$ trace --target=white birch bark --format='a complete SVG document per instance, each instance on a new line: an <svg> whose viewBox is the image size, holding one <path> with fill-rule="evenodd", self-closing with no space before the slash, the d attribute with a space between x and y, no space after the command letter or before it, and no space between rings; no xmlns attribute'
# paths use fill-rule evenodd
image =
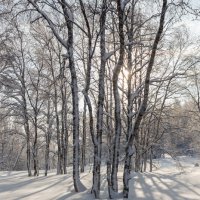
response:
<svg viewBox="0 0 200 200"><path fill-rule="evenodd" d="M127 142L126 151L125 166L123 178L124 182L124 189L123 194L124 198L128 198L129 188L130 171L131 161L132 151L133 141L138 133L140 125L141 122L146 110L149 96L150 77L151 73L153 67L157 49L164 27L165 16L167 9L167 0L163 0L163 2L161 14L158 31L157 32L152 48L152 52L151 53L149 62L146 73L144 89L143 101L142 101L138 112L130 135Z"/></svg>
<svg viewBox="0 0 200 200"><path fill-rule="evenodd" d="M66 23L68 31L68 37L67 42L64 41L57 32L54 26L54 25L46 13L40 9L36 2L32 0L26 0L33 5L33 6L41 15L47 22L50 28L57 39L66 49L68 54L69 63L69 67L71 75L71 89L72 93L73 109L73 178L75 191L78 192L81 190L80 186L81 186L80 182L79 171L79 109L78 94L78 90L77 77L75 67L73 49L73 19L73 13L69 5L65 0L60 0L60 4L62 8Z"/></svg>
<svg viewBox="0 0 200 200"><path fill-rule="evenodd" d="M97 124L96 126L97 130L97 134L96 138L97 144L94 144L94 156L93 175L93 180L92 193L94 193L95 197L96 198L100 198L100 191L101 179L100 181L101 175L101 160L102 142L103 122L103 110L105 94L105 69L106 65L105 52L106 45L105 44L105 26L107 9L106 0L102 1L102 9L100 19L100 44L101 58L101 62L99 74L99 83L98 90L99 88L97 111Z"/></svg>
<svg viewBox="0 0 200 200"><path fill-rule="evenodd" d="M115 135L113 149L112 171L111 176L111 185L113 192L118 192L118 182L117 175L118 171L119 155L120 146L121 128L122 130L121 121L121 112L120 97L118 89L118 80L120 71L123 66L125 52L124 29L123 31L124 23L124 10L121 5L122 0L117 0L118 23L118 25L120 42L119 53L118 63L114 69L113 76L113 92L114 96L115 112Z"/></svg>

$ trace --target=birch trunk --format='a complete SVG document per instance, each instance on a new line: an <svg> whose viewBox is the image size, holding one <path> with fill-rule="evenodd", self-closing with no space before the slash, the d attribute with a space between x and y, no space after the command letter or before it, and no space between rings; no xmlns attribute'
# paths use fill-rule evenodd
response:
<svg viewBox="0 0 200 200"><path fill-rule="evenodd" d="M83 117L83 131L82 140L82 144L81 159L81 172L84 172L85 162L86 145L86 103L84 100L84 104Z"/></svg>
<svg viewBox="0 0 200 200"><path fill-rule="evenodd" d="M119 156L120 146L121 128L122 130L121 123L121 111L120 98L118 88L118 82L119 74L123 65L125 52L124 45L124 29L123 31L124 23L124 10L122 7L121 0L117 0L117 5L118 17L119 23L118 21L119 34L120 40L119 57L118 62L114 70L113 75L113 92L114 98L115 112L114 110L115 116L115 134L113 150L112 170L111 177L111 188L114 192L118 192L118 181L117 176L118 170Z"/></svg>
<svg viewBox="0 0 200 200"><path fill-rule="evenodd" d="M46 140L45 155L45 175L46 177L49 169L49 143L50 145L49 141L49 137L47 136Z"/></svg>
<svg viewBox="0 0 200 200"><path fill-rule="evenodd" d="M152 172L153 165L152 158L152 146L151 146L149 154L150 154L150 172Z"/></svg>
<svg viewBox="0 0 200 200"><path fill-rule="evenodd" d="M73 22L74 18L73 17L73 12L65 1L66 0L61 0L62 4L63 11L65 16L65 19L68 31L67 50L69 61L69 67L71 75L71 88L72 92L73 116L73 176L74 188L76 192L78 192L83 188L79 188L81 187L79 172L79 122L79 106L78 89L77 78L74 60L74 52L73 47L74 43Z"/></svg>
<svg viewBox="0 0 200 200"><path fill-rule="evenodd" d="M111 198L111 192L110 190L112 185L111 184L111 168L112 152L112 148L113 126L112 118L111 118L113 114L112 110L113 108L112 91L112 83L111 81L107 79L107 97L106 106L106 110L109 114L110 116L107 115L106 117L107 129L108 127L107 134L107 142L108 150L107 167L107 180L108 186L109 192L108 190L109 198ZM110 80L111 78L111 71L112 70L108 69L107 77L108 76Z"/></svg>
<svg viewBox="0 0 200 200"><path fill-rule="evenodd" d="M93 174L93 181L92 192L95 196L95 198L99 198L100 196L100 186L101 182L100 178L101 164L101 160L102 142L103 122L103 110L105 94L105 69L106 65L105 52L105 27L106 15L107 9L106 0L102 1L102 10L100 20L100 42L101 62L99 74L99 83L98 87L99 91L98 97L97 116L97 124L96 126L97 130L97 134L96 138L97 144L94 145L94 155Z"/></svg>
<svg viewBox="0 0 200 200"><path fill-rule="evenodd" d="M128 112L127 117L127 128L126 141L131 133L132 127L132 119L133 105L131 96L132 90L132 56L133 46L132 44L128 46L128 75L127 86L128 84L127 92L127 96L128 100L127 109ZM127 24L128 35L128 39L130 43L133 41L133 33L134 15L134 11L135 1L133 0L132 2L131 19L130 28L128 27L129 25ZM125 162L124 167L124 173L128 173L129 174L132 167L131 165L130 168L127 168L127 162ZM124 193L127 189L126 186L128 185L127 181L129 180L124 178L126 177L123 177L123 185L125 186L124 189ZM129 162L132 163L131 159Z"/></svg>
<svg viewBox="0 0 200 200"><path fill-rule="evenodd" d="M133 140L135 139L135 135L137 135L139 131L140 124L145 113L147 106L149 92L150 78L151 72L153 67L157 49L161 36L163 32L164 26L165 16L167 9L167 0L163 0L163 2L161 14L158 31L157 32L152 48L152 51L150 57L149 63L147 67L147 70L145 80L143 100L140 105L140 107L133 126L131 135L130 136L127 143L126 149L125 166L123 178L124 180L124 187L123 194L124 198L128 198L129 188L130 171L131 163L132 150Z"/></svg>
<svg viewBox="0 0 200 200"><path fill-rule="evenodd" d="M51 125L52 125L50 121L50 99L48 96L49 100L48 98L47 113L47 128L46 137L46 141L45 156L45 175L46 177L49 169L49 147L51 139Z"/></svg>
<svg viewBox="0 0 200 200"><path fill-rule="evenodd" d="M55 110L56 124L56 130L57 146L58 150L57 151L57 174L61 174L63 173L62 166L61 161L62 163L61 156L62 158L61 153L62 153L61 150L61 144L60 123L58 111L58 99L57 88L56 79L54 74L53 63L51 66L51 70L53 79L54 93L54 106Z"/></svg>
<svg viewBox="0 0 200 200"><path fill-rule="evenodd" d="M31 169L31 151L30 134L29 119L27 109L26 88L25 75L25 64L24 55L22 46L21 47L21 49L23 64L22 68L21 81L22 86L21 89L22 94L23 108L24 125L25 132L26 134L27 150L27 164L28 176L32 176ZM21 46L22 45L22 40L21 39Z"/></svg>
<svg viewBox="0 0 200 200"><path fill-rule="evenodd" d="M35 134L33 146L33 163L34 167L33 165L34 171L34 176L39 176L39 166L37 165L39 165L38 161L39 163L38 158L38 143L37 145L38 141L37 142L38 138L38 132L37 125L38 127L37 118L37 113L35 113L34 122L34 130Z"/></svg>
<svg viewBox="0 0 200 200"><path fill-rule="evenodd" d="M66 87L64 84L63 92L63 96L62 94L63 98L62 111L62 124L63 140L62 150L63 158L63 166L64 174L68 173L67 172L67 165L68 149L68 137L67 120L67 102L66 91Z"/></svg>
<svg viewBox="0 0 200 200"><path fill-rule="evenodd" d="M25 128L26 135L27 149L27 164L28 176L32 176L31 169L31 153L30 148L31 150L30 137L30 132L28 118L26 114L25 115L25 126L24 124Z"/></svg>

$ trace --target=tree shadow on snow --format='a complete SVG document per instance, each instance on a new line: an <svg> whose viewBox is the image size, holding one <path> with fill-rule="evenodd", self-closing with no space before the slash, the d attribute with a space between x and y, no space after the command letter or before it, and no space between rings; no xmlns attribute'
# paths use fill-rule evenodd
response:
<svg viewBox="0 0 200 200"><path fill-rule="evenodd" d="M10 191L14 191L18 190L23 187L29 185L27 184L31 184L37 181L39 181L44 179L47 177L32 177L29 179L22 182L12 183L8 182L10 183L8 183L5 181L1 183L0 184L0 193L3 192ZM15 179L16 180L21 178L19 177L15 177L17 178L10 178L10 181ZM8 180L7 178L6 180Z"/></svg>
<svg viewBox="0 0 200 200"><path fill-rule="evenodd" d="M49 185L46 187L36 191L28 194L26 195L21 196L15 199L15 200L19 200L30 197L30 199L32 195L39 193L52 188L56 185L58 184L62 184L62 182L66 180L66 179L70 177L63 176L62 178L50 185ZM37 179L38 181L40 180L38 179ZM45 178L47 177L42 177Z"/></svg>
<svg viewBox="0 0 200 200"><path fill-rule="evenodd" d="M130 188L129 199L144 200L154 200L158 199L163 200L199 200L200 198L200 193L194 190L194 186L191 185L178 180L180 173L179 173L174 176L168 175L164 175L152 173L135 173L133 178L131 179L130 184Z"/></svg>

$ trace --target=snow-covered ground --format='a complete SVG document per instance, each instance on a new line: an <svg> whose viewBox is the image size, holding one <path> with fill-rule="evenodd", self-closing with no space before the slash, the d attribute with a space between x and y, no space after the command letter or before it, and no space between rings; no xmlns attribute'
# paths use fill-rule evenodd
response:
<svg viewBox="0 0 200 200"><path fill-rule="evenodd" d="M168 157L155 161L158 169L151 173L133 173L130 182L130 192L129 199L132 200L200 200L200 167L194 167L195 163L200 163L200 159L191 157L179 157L177 162ZM90 193L90 191L92 180L92 173L91 172L81 174L81 182L89 189L81 193L75 193L73 190L73 182L70 174L68 175L55 175L55 172L51 172L47 178L42 175L38 177L27 177L27 172L0 172L0 200L66 200L89 200L94 199ZM102 175L101 194L102 199L107 199L107 189L106 174ZM122 168L120 168L119 177L120 184L118 188L122 189Z"/></svg>
<svg viewBox="0 0 200 200"><path fill-rule="evenodd" d="M165 158L158 161L159 169L151 173L145 173L141 174L141 173L134 174L130 184L132 188L130 194L130 199L143 200L200 200L200 167L195 167L195 163L200 163L200 159L196 158L188 157L179 157L178 161L175 161L170 158Z"/></svg>

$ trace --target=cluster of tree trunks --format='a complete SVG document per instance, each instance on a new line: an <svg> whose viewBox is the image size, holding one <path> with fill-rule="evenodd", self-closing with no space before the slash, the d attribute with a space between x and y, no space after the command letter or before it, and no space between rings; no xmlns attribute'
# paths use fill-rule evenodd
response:
<svg viewBox="0 0 200 200"><path fill-rule="evenodd" d="M156 61L157 52L165 30L166 15L169 4L166 0L161 0L162 4L151 3L158 11L151 15L143 7L149 3L143 5L139 0L105 0L90 2L81 0L72 2L64 0L56 2L44 2L29 0L22 0L25 6L23 12L33 14L28 21L31 27L35 22L44 28L44 32L32 28L30 32L35 41L39 43L40 48L35 47L34 58L31 53L25 51L25 46L23 32L19 30L20 26L16 23L15 30L17 30L20 46L19 50L20 54L14 54L15 59L8 61L12 68L19 86L19 97L7 96L13 98L20 106L25 135L27 153L27 164L28 176L32 175L31 169L33 168L34 176L38 176L40 165L39 153L45 142L44 163L45 175L46 177L50 168L51 146L56 144L57 174L67 174L68 160L72 159L74 188L76 192L81 192L84 188L80 180L80 172L85 172L85 167L88 163L87 158L89 150L93 152L93 176L91 192L96 198L100 198L101 182L101 169L102 161L105 161L107 169L106 173L108 188L109 198L115 198L118 194L118 174L119 166L123 161L123 197L128 199L129 191L129 183L132 169L136 172L142 172L147 170L147 163L150 162L150 172L153 168L153 153L156 142L162 137L163 133L160 134L163 112L173 79L178 75L184 75L175 73L178 61L172 66L169 60L168 66L165 58L160 56ZM152 79L152 75L156 69L164 74L161 79ZM166 70L158 68L158 64L166 66ZM167 71L173 67L171 74L166 76ZM69 151L70 147L73 151L71 159ZM92 144L92 148L87 147L90 141ZM42 131L44 140L40 139ZM103 157L103 151L108 153ZM31 68L27 60L32 64ZM12 86L4 84L8 88ZM155 81L156 87L152 86ZM158 101L160 105L158 110Z"/></svg>

